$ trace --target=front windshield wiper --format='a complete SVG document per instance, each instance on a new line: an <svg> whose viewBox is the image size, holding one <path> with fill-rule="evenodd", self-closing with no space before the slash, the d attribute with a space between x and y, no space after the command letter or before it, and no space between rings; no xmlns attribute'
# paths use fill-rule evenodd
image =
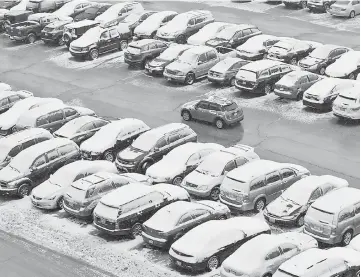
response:
<svg viewBox="0 0 361 277"><path fill-rule="evenodd" d="M20 174L20 171L16 168L10 165L8 166L15 171L19 172Z"/></svg>
<svg viewBox="0 0 361 277"><path fill-rule="evenodd" d="M292 203L300 206L300 204L291 199L287 198L286 201L288 201L292 202Z"/></svg>

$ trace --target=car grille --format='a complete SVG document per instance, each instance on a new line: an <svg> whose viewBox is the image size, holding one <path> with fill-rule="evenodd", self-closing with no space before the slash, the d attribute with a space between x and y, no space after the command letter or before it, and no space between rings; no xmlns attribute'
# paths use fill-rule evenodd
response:
<svg viewBox="0 0 361 277"><path fill-rule="evenodd" d="M160 231L155 230L151 228L147 227L143 225L143 229L145 233L149 235L155 237L160 238L164 237L160 234Z"/></svg>
<svg viewBox="0 0 361 277"><path fill-rule="evenodd" d="M306 93L305 98L308 99L318 101L319 100L318 96L307 94Z"/></svg>
<svg viewBox="0 0 361 277"><path fill-rule="evenodd" d="M104 218L97 216L95 216L95 220L96 224L106 229L111 230L115 230L116 223L114 222L112 222Z"/></svg>
<svg viewBox="0 0 361 277"><path fill-rule="evenodd" d="M64 200L64 204L68 207L74 210L78 210L80 209L80 205L75 203L69 202L68 200Z"/></svg>
<svg viewBox="0 0 361 277"><path fill-rule="evenodd" d="M222 75L223 74L214 71L210 71L209 74L210 76L217 77L221 77Z"/></svg>
<svg viewBox="0 0 361 277"><path fill-rule="evenodd" d="M42 200L42 198L34 196L32 197L36 200Z"/></svg>
<svg viewBox="0 0 361 277"><path fill-rule="evenodd" d="M176 250L172 248L172 249L177 255L185 257L194 257L191 255L185 254Z"/></svg>
<svg viewBox="0 0 361 277"><path fill-rule="evenodd" d="M80 47L76 47L72 46L71 49L72 50L75 52L79 52L83 49Z"/></svg>
<svg viewBox="0 0 361 277"><path fill-rule="evenodd" d="M249 88L253 88L254 87L254 83L243 80L237 80L236 83L238 86Z"/></svg>

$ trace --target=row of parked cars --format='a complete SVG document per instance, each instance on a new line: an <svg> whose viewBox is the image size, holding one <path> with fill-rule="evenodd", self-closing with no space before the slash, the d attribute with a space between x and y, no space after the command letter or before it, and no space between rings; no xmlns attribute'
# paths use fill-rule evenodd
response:
<svg viewBox="0 0 361 277"><path fill-rule="evenodd" d="M302 166L260 159L253 147L237 144L227 148L215 143L202 143L197 141L197 134L184 123L172 123L151 129L142 120L128 118L120 119L108 119L100 117L88 109L68 106L59 101L29 95L14 104L8 111L0 114L0 123L20 107L23 111L10 134L4 134L0 141L2 159L0 173L0 192L14 195L29 196L34 207L50 210L62 209L70 215L84 219L92 218L94 226L101 232L116 236L141 236L147 245L167 250L173 264L177 267L199 271L212 270L220 267L221 276L288 276L316 276L320 270L329 270L324 276L331 277L335 271L344 276L356 276L359 272L359 250L353 249L360 227L360 198L358 189L350 188L346 180L329 175L315 176ZM304 233L290 232L277 235L271 234L270 224L286 224L304 226ZM231 214L250 210L263 211L266 221L256 217L235 216ZM347 248L338 247L327 250L317 249L319 243L335 246L352 244ZM10 90L11 86L1 83L0 88ZM239 263L239 259L252 262Z"/></svg>

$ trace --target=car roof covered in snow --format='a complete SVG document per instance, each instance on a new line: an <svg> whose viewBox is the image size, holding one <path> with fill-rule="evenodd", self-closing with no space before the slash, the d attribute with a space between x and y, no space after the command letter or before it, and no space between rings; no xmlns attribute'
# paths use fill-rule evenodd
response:
<svg viewBox="0 0 361 277"><path fill-rule="evenodd" d="M193 47L192 47L186 50L185 51L184 53L188 52L192 53L196 55L199 55L209 51L215 50L215 49L209 46L195 46Z"/></svg>
<svg viewBox="0 0 361 277"><path fill-rule="evenodd" d="M210 96L209 97L204 99L206 101L221 105L222 106L227 106L232 104L236 102L224 97ZM239 60L241 59L235 58L228 58L231 59Z"/></svg>
<svg viewBox="0 0 361 277"><path fill-rule="evenodd" d="M74 176L78 174L83 172L85 173L90 170L92 171L96 170L100 172L105 171L116 173L116 168L114 164L108 161L102 160L91 161L85 160L79 160L68 164L60 168L57 172L61 172L65 174L70 175L70 174Z"/></svg>
<svg viewBox="0 0 361 277"><path fill-rule="evenodd" d="M269 68L274 66L283 64L282 62L270 60L258 60L260 61L255 61L247 64L242 67L241 70L245 70L255 72L261 71Z"/></svg>
<svg viewBox="0 0 361 277"><path fill-rule="evenodd" d="M259 176L280 168L281 164L280 163L268 160L257 160L246 164L241 167L235 169L231 171L227 174L227 177L234 179L243 181L245 182L250 181Z"/></svg>
<svg viewBox="0 0 361 277"><path fill-rule="evenodd" d="M160 139L164 134L172 132L186 128L189 129L188 125L186 125L182 123L169 123L155 128L150 130L140 136L147 136L151 137L155 139Z"/></svg>
<svg viewBox="0 0 361 277"><path fill-rule="evenodd" d="M115 179L119 177L120 178L119 174L111 172L103 171L99 171L99 172L89 175L78 180L73 183L72 186L79 189L86 190L90 187L94 185L100 184L106 180L111 179Z"/></svg>
<svg viewBox="0 0 361 277"><path fill-rule="evenodd" d="M360 252L356 250L350 248L344 247L333 247L326 250L328 258L341 258L343 259L354 266L360 266Z"/></svg>
<svg viewBox="0 0 361 277"><path fill-rule="evenodd" d="M49 138L53 138L53 137L49 131L42 128L29 128L12 134L6 137L0 139L0 144L12 145L14 146L18 144L20 142L31 139L35 137L41 136L45 136Z"/></svg>
<svg viewBox="0 0 361 277"><path fill-rule="evenodd" d="M355 204L360 202L360 190L355 188L348 187L345 187L332 191L316 200L311 206L317 209L331 213L336 213L345 207L350 205Z"/></svg>
<svg viewBox="0 0 361 277"><path fill-rule="evenodd" d="M96 25L100 23L94 22L96 21L85 19L87 20L82 20L77 22L73 22L67 25L66 27L69 28L80 28L86 26L92 25Z"/></svg>
<svg viewBox="0 0 361 277"><path fill-rule="evenodd" d="M164 43L164 42L159 40L153 39L141 39L143 40L136 41L131 43L129 46L137 48L140 48L151 43L156 42L160 42Z"/></svg>

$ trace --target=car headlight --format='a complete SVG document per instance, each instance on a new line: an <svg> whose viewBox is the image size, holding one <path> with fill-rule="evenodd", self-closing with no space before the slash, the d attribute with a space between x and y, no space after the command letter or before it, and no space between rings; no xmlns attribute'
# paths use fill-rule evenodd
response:
<svg viewBox="0 0 361 277"><path fill-rule="evenodd" d="M14 188L16 186L17 182L17 180L13 180L15 181L11 181L7 183L7 187L12 188Z"/></svg>
<svg viewBox="0 0 361 277"><path fill-rule="evenodd" d="M89 49L89 47L84 47L83 46L82 51L87 52Z"/></svg>
<svg viewBox="0 0 361 277"><path fill-rule="evenodd" d="M208 190L208 186L206 185L201 185L203 186L199 186L198 189L199 190L203 191L207 191Z"/></svg>

